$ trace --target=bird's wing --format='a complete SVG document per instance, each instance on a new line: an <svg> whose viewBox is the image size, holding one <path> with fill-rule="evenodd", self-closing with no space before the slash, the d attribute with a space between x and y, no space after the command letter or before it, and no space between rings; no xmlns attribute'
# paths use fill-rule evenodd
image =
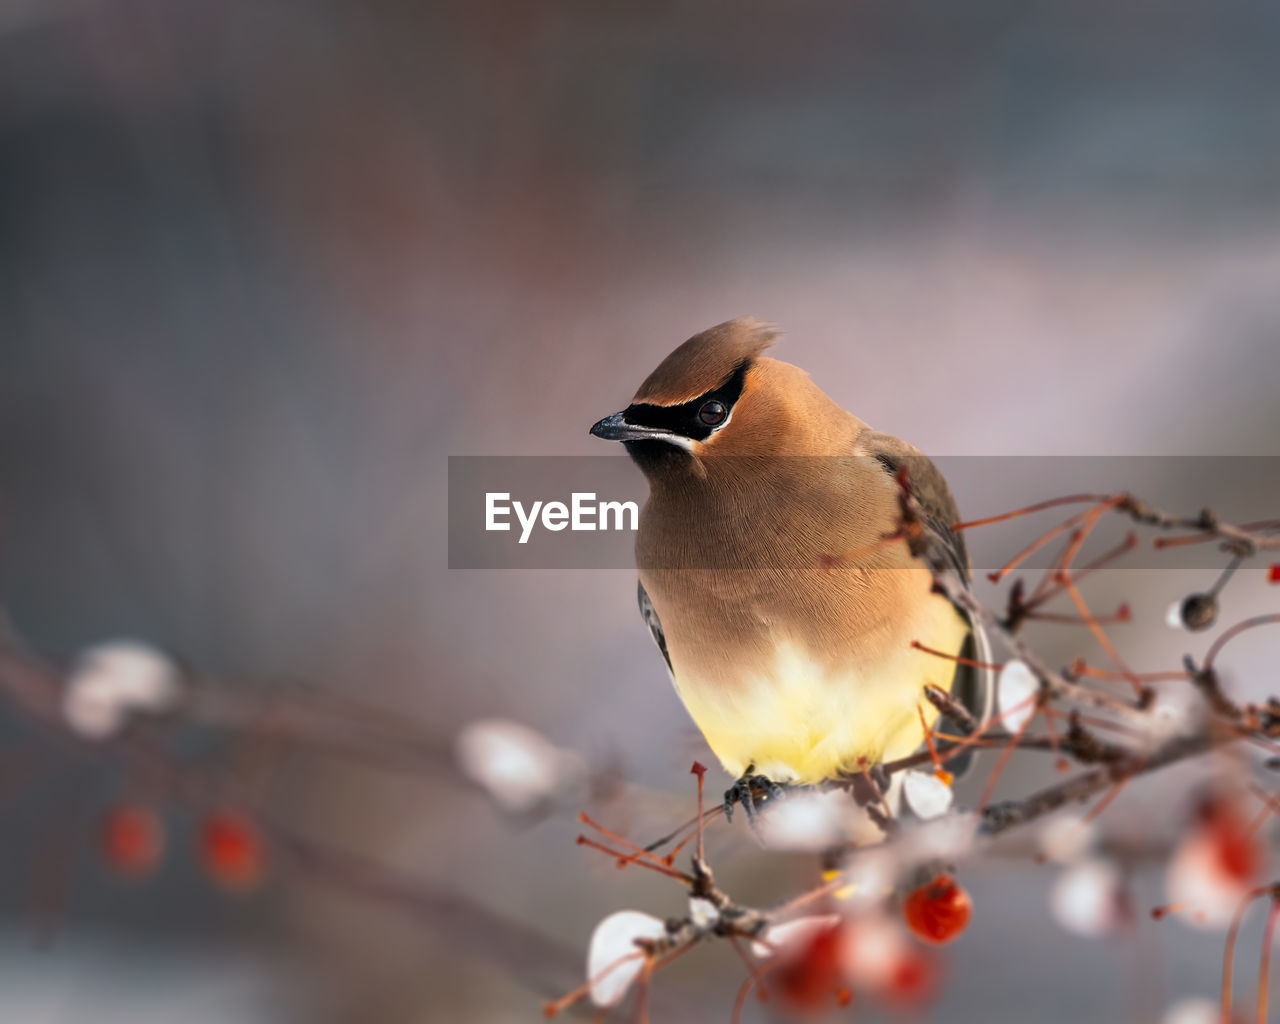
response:
<svg viewBox="0 0 1280 1024"><path fill-rule="evenodd" d="M662 655L669 671L674 680L674 673L662 625L650 598L641 582L637 581L637 599L640 612L649 630L652 639Z"/></svg>
<svg viewBox="0 0 1280 1024"><path fill-rule="evenodd" d="M952 529L959 519L956 502L942 474L928 457L912 445L893 436L865 430L858 438L859 444L883 465L888 473L895 475L905 466L911 491L919 505L926 529L939 541L952 566L967 584L971 578L971 567L963 535ZM981 723L987 721L993 712L995 687L992 670L959 664L951 692ZM985 630L964 609L956 606L970 624L970 634L961 652L961 657L986 664L991 663L991 648ZM963 754L948 767L958 775L967 768L971 754Z"/></svg>
<svg viewBox="0 0 1280 1024"><path fill-rule="evenodd" d="M926 527L935 538L940 541L952 564L966 583L972 576L964 537L952 528L960 520L956 502L944 478L933 462L918 449L897 437L865 430L857 440L894 476L905 465L909 486L921 509Z"/></svg>

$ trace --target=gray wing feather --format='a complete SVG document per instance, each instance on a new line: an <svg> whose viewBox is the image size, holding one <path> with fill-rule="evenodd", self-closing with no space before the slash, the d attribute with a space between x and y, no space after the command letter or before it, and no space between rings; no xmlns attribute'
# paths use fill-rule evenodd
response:
<svg viewBox="0 0 1280 1024"><path fill-rule="evenodd" d="M674 680L674 675L662 625L650 598L641 582L637 581L637 600L640 612L648 628L652 639L662 655L667 666L668 671Z"/></svg>

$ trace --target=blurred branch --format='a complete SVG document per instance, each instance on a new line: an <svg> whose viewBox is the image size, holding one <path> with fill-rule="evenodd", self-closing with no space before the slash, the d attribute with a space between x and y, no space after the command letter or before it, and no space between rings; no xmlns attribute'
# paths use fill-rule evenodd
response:
<svg viewBox="0 0 1280 1024"><path fill-rule="evenodd" d="M277 862L349 895L411 917L428 926L444 945L496 964L535 991L548 994L564 989L578 973L580 958L547 936L458 894L319 841L302 836L274 818L228 765L183 762L162 739L165 726L187 721L237 730L255 737L280 739L354 756L359 760L417 771L438 786L440 769L452 770L452 763L441 747L406 730L398 731L366 709L349 707L350 717L339 717L330 697L310 695L268 695L255 701L252 695L230 693L190 695L167 717L131 723L117 738L88 743L69 729L60 714L61 672L23 647L9 627L0 625L0 686L50 739L82 753L99 753L144 776L168 800L204 813L232 805L248 814L265 839Z"/></svg>

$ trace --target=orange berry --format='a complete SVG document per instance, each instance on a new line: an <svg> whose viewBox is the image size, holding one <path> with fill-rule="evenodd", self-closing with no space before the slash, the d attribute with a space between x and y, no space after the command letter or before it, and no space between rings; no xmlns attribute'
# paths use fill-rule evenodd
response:
<svg viewBox="0 0 1280 1024"><path fill-rule="evenodd" d="M972 901L968 894L951 875L944 873L910 893L903 905L904 917L911 931L918 937L932 943L943 944L954 940L966 929L972 914Z"/></svg>

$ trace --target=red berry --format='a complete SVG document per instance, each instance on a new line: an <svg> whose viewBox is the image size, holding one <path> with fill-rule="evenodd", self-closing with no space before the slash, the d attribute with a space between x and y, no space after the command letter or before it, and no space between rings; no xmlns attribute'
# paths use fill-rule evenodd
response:
<svg viewBox="0 0 1280 1024"><path fill-rule="evenodd" d="M1271 583L1280 583L1280 563L1274 563L1269 567L1268 580Z"/></svg>
<svg viewBox="0 0 1280 1024"><path fill-rule="evenodd" d="M957 884L953 877L944 873L910 893L903 905L904 918L910 929L917 937L936 944L944 944L957 938L966 928L972 915L972 902L967 892Z"/></svg>
<svg viewBox="0 0 1280 1024"><path fill-rule="evenodd" d="M157 815L145 807L125 803L111 808L102 818L98 836L101 853L108 865L119 874L129 877L140 877L153 871L161 860L164 849L164 833Z"/></svg>
<svg viewBox="0 0 1280 1024"><path fill-rule="evenodd" d="M1254 828L1235 803L1225 800L1209 801L1201 810L1218 867L1229 879L1242 884L1253 884L1261 878L1266 868L1266 851Z"/></svg>
<svg viewBox="0 0 1280 1024"><path fill-rule="evenodd" d="M916 946L912 946L893 964L880 995L885 1002L901 1007L919 1006L930 1001L937 992L941 979L941 972L934 955Z"/></svg>
<svg viewBox="0 0 1280 1024"><path fill-rule="evenodd" d="M246 819L234 813L222 812L210 815L203 822L200 833L200 853L204 868L217 883L229 889L247 889L259 884L264 873L264 851L256 828Z"/></svg>
<svg viewBox="0 0 1280 1024"><path fill-rule="evenodd" d="M833 999L838 1004L852 997L844 986L843 968L844 946L844 934L842 925L838 923L821 929L785 958L771 975L770 987L779 993L791 1009L809 1011L821 1009Z"/></svg>

